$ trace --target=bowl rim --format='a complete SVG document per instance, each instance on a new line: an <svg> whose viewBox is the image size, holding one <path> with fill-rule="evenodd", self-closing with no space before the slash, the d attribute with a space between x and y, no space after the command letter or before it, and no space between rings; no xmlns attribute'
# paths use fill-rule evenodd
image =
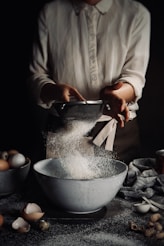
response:
<svg viewBox="0 0 164 246"><path fill-rule="evenodd" d="M111 175L113 176L103 177L93 178L85 179L83 178L79 179L75 178L77 179L69 178L63 178L47 175L43 173L36 169L37 165L39 165L39 163L41 163L45 161L49 162L50 161L54 159L60 159L58 158L46 158L48 159L43 159L35 163L34 162L33 168L32 166L34 172L39 175L41 175L45 177L49 177L48 178L57 180L66 181L68 182L69 181L79 182L80 181L90 182L102 180L106 180L110 178L111 179L115 178L117 175L117 177L123 174L123 173L127 174L128 170L128 168L127 164L122 161L110 158L108 158L106 159L113 160L114 160L118 162L124 166L126 168L123 171L117 174Z"/></svg>
<svg viewBox="0 0 164 246"><path fill-rule="evenodd" d="M92 105L99 105L103 104L103 100L99 99L97 100L93 100L79 101L68 101L70 102L56 101L54 102L54 106L55 104L59 104L67 106L68 104L68 106L81 105L89 105L87 104Z"/></svg>

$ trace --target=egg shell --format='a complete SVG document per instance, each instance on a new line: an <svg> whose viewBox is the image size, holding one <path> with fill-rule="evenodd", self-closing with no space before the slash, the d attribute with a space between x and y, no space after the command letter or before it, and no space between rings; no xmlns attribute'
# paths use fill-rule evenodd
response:
<svg viewBox="0 0 164 246"><path fill-rule="evenodd" d="M11 168L17 168L25 164L26 159L24 155L20 153L16 153L16 154L11 155L8 160L9 164Z"/></svg>
<svg viewBox="0 0 164 246"><path fill-rule="evenodd" d="M29 203L25 206L24 211L28 214L36 212L42 212L41 208L38 204L34 203Z"/></svg>
<svg viewBox="0 0 164 246"><path fill-rule="evenodd" d="M43 212L36 212L28 214L27 214L23 211L22 215L25 220L30 221L37 221L42 218L45 213Z"/></svg>
<svg viewBox="0 0 164 246"><path fill-rule="evenodd" d="M42 211L39 205L35 203L28 203L24 208L22 214L23 218L27 220L28 221L36 221L43 217L43 215L46 213L42 212Z"/></svg>
<svg viewBox="0 0 164 246"><path fill-rule="evenodd" d="M30 224L21 217L18 217L17 219L12 222L12 228L20 232L20 233L24 233L29 231L31 226Z"/></svg>
<svg viewBox="0 0 164 246"><path fill-rule="evenodd" d="M8 152L7 151L4 151L0 152L0 159L2 159L7 160L8 158Z"/></svg>
<svg viewBox="0 0 164 246"><path fill-rule="evenodd" d="M9 169L10 167L10 166L7 160L1 159L0 160L0 171L4 171Z"/></svg>

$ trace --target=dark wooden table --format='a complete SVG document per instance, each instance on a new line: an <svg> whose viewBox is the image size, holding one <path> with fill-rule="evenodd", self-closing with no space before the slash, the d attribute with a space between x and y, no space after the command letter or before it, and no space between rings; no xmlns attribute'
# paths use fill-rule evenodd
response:
<svg viewBox="0 0 164 246"><path fill-rule="evenodd" d="M102 208L101 210L91 214L86 214L80 215L67 213L56 208L47 200L37 185L30 183L21 192L9 196L0 198L0 213L4 215L5 221L4 225L0 230L0 245L3 246L31 246L35 245L42 246L94 246L98 245L107 246L105 245L114 246L122 245L129 246L140 246L151 245L160 246L164 245L164 240L158 240L153 237L149 238L145 237L143 233L131 230L129 226L129 222L132 221L139 225L146 225L152 212L149 212L145 214L137 214L133 206L134 201L129 201L117 196L107 206ZM37 226L31 225L30 231L22 234L12 229L11 224L18 216L21 216L22 209L27 202L34 202L38 204L45 213L43 219L49 222L51 227L46 231L41 231ZM164 210L160 210L161 215L164 217ZM164 197L159 198L164 204ZM164 218L162 222L164 224Z"/></svg>

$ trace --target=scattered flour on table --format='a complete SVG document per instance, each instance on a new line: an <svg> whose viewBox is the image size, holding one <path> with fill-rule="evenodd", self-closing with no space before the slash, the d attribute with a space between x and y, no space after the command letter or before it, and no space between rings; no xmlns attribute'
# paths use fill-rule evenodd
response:
<svg viewBox="0 0 164 246"><path fill-rule="evenodd" d="M91 223L69 224L60 224L56 223L54 226L55 232L53 230L53 234L45 239L45 241L43 240L41 245L46 245L44 246L52 245L52 240L55 246L95 246L103 246L107 245L112 246L148 246L147 242L147 238L144 238L144 236L131 231L128 226L128 221L133 219L131 212L131 208L122 210L120 214L112 215L108 218L104 219L100 219L99 221ZM144 219L140 218L140 223L142 224ZM134 238L134 233L136 234ZM149 244L152 245L154 244Z"/></svg>
<svg viewBox="0 0 164 246"><path fill-rule="evenodd" d="M109 215L105 218L100 219L94 222L92 221L88 223L84 222L85 223L66 223L62 222L62 223L55 222L49 218L51 225L48 231L42 233L38 230L31 228L31 232L25 235L19 235L13 231L8 231L8 227L4 227L1 231L1 240L0 238L1 245L16 245L20 246L24 245L27 246L31 245L46 246L114 246L163 246L163 240L161 241L154 240L153 238L147 238L142 234L131 231L128 226L128 221L132 220L140 225L144 225L147 220L148 222L149 214L142 216L132 212L131 208L132 204L128 201L116 197L115 201L111 202L108 209ZM22 202L22 195L15 194L8 197L0 198L0 207L1 213L5 214L6 225L11 225L16 215L17 217L17 211L21 209L23 205ZM117 206L121 206L118 213Z"/></svg>

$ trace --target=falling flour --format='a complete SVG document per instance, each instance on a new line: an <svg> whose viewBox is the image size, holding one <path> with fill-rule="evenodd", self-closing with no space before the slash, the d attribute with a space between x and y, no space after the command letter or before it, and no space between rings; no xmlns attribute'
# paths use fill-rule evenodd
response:
<svg viewBox="0 0 164 246"><path fill-rule="evenodd" d="M94 127L95 123L94 121L77 120L67 121L63 128L60 129L56 132L49 132L47 138L47 147L46 145L47 153L47 158L56 158L60 160L60 166L58 166L58 172L57 176L61 178L84 179L89 179L96 178L107 174L103 173L105 163L101 164L99 160L96 164L94 153L94 147L92 143L90 138L86 136L89 131ZM108 158L112 157L108 153ZM109 169L108 172L109 174Z"/></svg>

